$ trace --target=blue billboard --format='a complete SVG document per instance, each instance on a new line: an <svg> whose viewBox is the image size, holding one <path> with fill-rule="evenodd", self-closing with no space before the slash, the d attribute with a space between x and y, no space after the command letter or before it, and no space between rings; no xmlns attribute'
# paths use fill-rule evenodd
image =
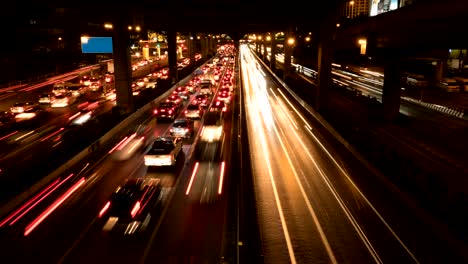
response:
<svg viewBox="0 0 468 264"><path fill-rule="evenodd" d="M113 51L112 41L112 37L81 37L81 43L82 53L112 53Z"/></svg>

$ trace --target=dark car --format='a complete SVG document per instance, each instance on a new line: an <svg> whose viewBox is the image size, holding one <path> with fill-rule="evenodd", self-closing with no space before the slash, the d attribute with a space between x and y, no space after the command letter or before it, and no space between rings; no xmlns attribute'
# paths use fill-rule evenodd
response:
<svg viewBox="0 0 468 264"><path fill-rule="evenodd" d="M173 137L178 137L189 138L193 136L194 132L194 121L189 119L178 119L176 120L175 120L170 129L170 135Z"/></svg>
<svg viewBox="0 0 468 264"><path fill-rule="evenodd" d="M169 119L173 120L175 119L177 115L180 107L173 102L162 102L158 107L158 108L153 111L157 119Z"/></svg>
<svg viewBox="0 0 468 264"><path fill-rule="evenodd" d="M15 115L9 111L0 111L0 128L9 128L13 126L16 122L15 117Z"/></svg>
<svg viewBox="0 0 468 264"><path fill-rule="evenodd" d="M195 104L199 105L203 107L207 107L209 105L210 101L210 96L205 94L203 95L202 96L201 94L196 96L193 102L193 104Z"/></svg>
<svg viewBox="0 0 468 264"><path fill-rule="evenodd" d="M183 103L183 101L181 97L176 94L174 94L170 95L167 99L166 97L166 102L171 102L175 103L178 107L181 107Z"/></svg>
<svg viewBox="0 0 468 264"><path fill-rule="evenodd" d="M227 106L225 102L223 101L217 100L219 101L215 101L210 108L210 112L218 112L223 113L227 111Z"/></svg>
<svg viewBox="0 0 468 264"><path fill-rule="evenodd" d="M110 232L110 231L125 235L132 235L144 231L148 226L154 217L151 216L156 206L160 200L161 189L160 180L153 178L132 178L126 180L124 184L120 185L112 194L110 198L101 210L98 216L105 221L102 231L105 231Z"/></svg>

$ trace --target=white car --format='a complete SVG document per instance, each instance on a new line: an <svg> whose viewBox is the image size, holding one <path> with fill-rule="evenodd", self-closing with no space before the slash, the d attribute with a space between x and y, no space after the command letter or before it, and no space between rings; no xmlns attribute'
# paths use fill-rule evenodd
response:
<svg viewBox="0 0 468 264"><path fill-rule="evenodd" d="M182 148L182 138L162 137L158 137L153 143L149 150L144 157L144 161L146 166L173 166L177 163L177 158L181 152Z"/></svg>
<svg viewBox="0 0 468 264"><path fill-rule="evenodd" d="M27 112L31 110L36 107L36 104L32 102L24 102L20 103L15 103L10 109L10 111L14 114L19 114L25 112Z"/></svg>
<svg viewBox="0 0 468 264"><path fill-rule="evenodd" d="M51 102L51 107L57 108L58 107L66 107L72 105L76 100L77 99L73 96L68 95L64 94L62 94L55 96L55 97Z"/></svg>

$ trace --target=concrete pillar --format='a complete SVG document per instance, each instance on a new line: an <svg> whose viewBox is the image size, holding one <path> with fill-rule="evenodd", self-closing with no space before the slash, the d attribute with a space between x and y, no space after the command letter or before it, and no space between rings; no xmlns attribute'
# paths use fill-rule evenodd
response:
<svg viewBox="0 0 468 264"><path fill-rule="evenodd" d="M172 81L172 85L178 81L177 68L177 35L175 30L169 30L168 33L168 59L169 71L169 75Z"/></svg>
<svg viewBox="0 0 468 264"><path fill-rule="evenodd" d="M195 65L195 34L191 33L189 33L188 42L188 50L189 54L190 62L192 66Z"/></svg>
<svg viewBox="0 0 468 264"><path fill-rule="evenodd" d="M256 35L255 44L255 51L258 55L260 48L259 48L260 46L260 42L259 35Z"/></svg>
<svg viewBox="0 0 468 264"><path fill-rule="evenodd" d="M270 67L273 72L276 70L276 39L275 32L271 32L270 49L271 49L270 60Z"/></svg>
<svg viewBox="0 0 468 264"><path fill-rule="evenodd" d="M292 26L289 26L285 36L284 44L284 55L283 74L283 80L287 80L286 79L291 73L291 57L293 53L294 46L294 42L293 44L288 43L289 38L294 38Z"/></svg>
<svg viewBox="0 0 468 264"><path fill-rule="evenodd" d="M382 95L383 117L384 121L393 121L397 118L399 114L400 102L401 86L400 84L401 74L399 69L400 63L399 55L397 51L393 50L389 50L385 52L384 77L383 91Z"/></svg>
<svg viewBox="0 0 468 264"><path fill-rule="evenodd" d="M134 107L133 100L133 94L131 86L132 78L131 62L129 42L130 38L125 20L121 16L114 22L113 45L114 71L115 77L116 103L119 114L124 115L132 112Z"/></svg>
<svg viewBox="0 0 468 264"><path fill-rule="evenodd" d="M318 73L315 103L314 107L317 112L321 106L321 102L326 100L327 96L327 90L333 85L332 80L331 69L332 69L331 65L333 62L333 45L334 31L335 25L330 18L330 21L327 21L322 24L319 31L318 60Z"/></svg>
<svg viewBox="0 0 468 264"><path fill-rule="evenodd" d="M268 44L267 38L268 34L264 33L263 35L262 33L262 47L263 51L262 58L265 63L267 60L267 54L268 56L267 47L267 42Z"/></svg>
<svg viewBox="0 0 468 264"><path fill-rule="evenodd" d="M201 53L203 58L206 58L207 57L206 48L206 40L204 35L201 35L200 39Z"/></svg>
<svg viewBox="0 0 468 264"><path fill-rule="evenodd" d="M438 81L443 79L445 75L447 66L447 62L444 60L437 60L435 75L435 79Z"/></svg>

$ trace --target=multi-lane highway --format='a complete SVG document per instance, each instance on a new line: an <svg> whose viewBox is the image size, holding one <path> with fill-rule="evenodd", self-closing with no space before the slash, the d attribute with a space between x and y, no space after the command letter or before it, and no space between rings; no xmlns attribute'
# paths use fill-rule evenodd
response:
<svg viewBox="0 0 468 264"><path fill-rule="evenodd" d="M143 113L142 117L126 126L131 133L123 136L116 146L108 146L90 159L77 164L51 182L0 221L0 243L5 263L29 263L33 261L44 263L212 263L236 261L240 263L254 263L245 255L233 256L233 246L242 249L243 241L232 234L255 229L258 223L261 244L258 250L265 263L459 263L464 259L458 254L459 246L434 225L427 216L399 193L395 188L334 138L327 128L302 101L294 96L263 66L246 46L242 46L239 55L240 65L235 65L232 78L234 98L228 106L221 123L223 137L219 137L218 123L208 129L204 119L194 121L194 137L182 140L182 150L174 167L147 167L144 162L145 148L134 148L131 144L142 142L147 138L168 135L172 123L155 119L153 107ZM135 236L125 236L102 231L107 221L99 216L113 192L127 178L145 178L158 179L162 187L145 232ZM240 145L243 158L249 160L247 169L253 177L254 199L242 203L255 203L257 223L252 226L235 226L238 208L229 207L232 197L250 197L249 193L233 193L233 187L244 175L232 175L233 170L239 172L233 150L238 137L243 139ZM188 78L170 89L155 101L162 102L180 86L188 82ZM220 81L227 75L227 65L210 64L218 69ZM155 124L144 134L132 134L142 124ZM236 125L245 116L246 131L236 131ZM200 77L214 80L214 69L210 69ZM184 104L178 116L182 116L187 105L198 93L194 93ZM215 89L220 90L221 81L216 83ZM239 115L239 107L245 110Z"/></svg>
<svg viewBox="0 0 468 264"><path fill-rule="evenodd" d="M384 184L370 169L360 165L359 160L348 153L343 147L333 143L333 138L314 117L312 112L307 112L267 71L257 60L249 48L244 46L240 53L249 143L254 181L254 187L257 204L265 263L439 263L456 261L458 257L426 221L411 208L410 203L400 199L397 192L392 191L391 185Z"/></svg>
<svg viewBox="0 0 468 264"><path fill-rule="evenodd" d="M203 118L195 121L194 137L183 140L182 152L177 158L175 167L147 167L144 163L144 151L131 151L132 155L118 152L133 150L124 146L130 143L125 136L116 147L112 146L100 157L89 163L79 164L50 184L0 222L2 234L1 241L5 254L2 258L10 263L26 263L34 260L46 263L81 263L86 262L145 263L156 262L160 263L181 262L216 263L223 257L228 190L226 186L230 181L231 133L234 108L234 100L223 114L223 128L225 143L218 154L223 160L200 159L193 154L199 139L199 134L203 133ZM116 188L126 178L158 178L162 186L162 191L147 228L141 236L127 237L121 235L109 234L103 231L104 221L97 216ZM168 135L171 123L158 120L149 134L137 135L142 138ZM144 114L146 121L132 123L136 130L142 123L150 123L155 118L153 108ZM173 87L159 98L161 102L177 88ZM185 106L198 94L194 93L179 113L183 118ZM201 77L213 79L212 69ZM227 67L223 66L220 77L222 77ZM215 84L215 90L219 88L222 82ZM212 98L217 97L216 91Z"/></svg>

